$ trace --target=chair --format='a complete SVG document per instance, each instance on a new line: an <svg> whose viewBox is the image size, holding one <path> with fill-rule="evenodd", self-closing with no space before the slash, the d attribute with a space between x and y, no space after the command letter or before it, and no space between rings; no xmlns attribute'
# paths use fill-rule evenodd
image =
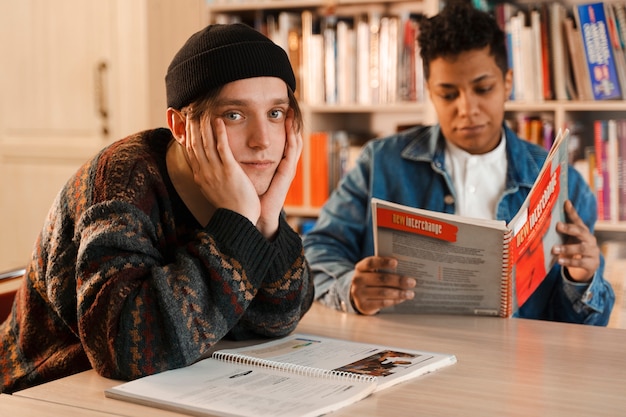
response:
<svg viewBox="0 0 626 417"><path fill-rule="evenodd" d="M25 268L19 268L0 273L0 323L4 322L10 313L12 308L14 298L18 288L25 273Z"/></svg>

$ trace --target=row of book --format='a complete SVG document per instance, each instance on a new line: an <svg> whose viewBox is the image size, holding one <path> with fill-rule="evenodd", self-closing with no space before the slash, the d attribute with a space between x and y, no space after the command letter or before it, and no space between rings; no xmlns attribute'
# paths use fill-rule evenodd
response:
<svg viewBox="0 0 626 417"><path fill-rule="evenodd" d="M586 149L586 161L588 162L589 182L596 195L598 207L598 219L606 221L626 221L626 119L611 119L609 120L595 120L594 125L594 145Z"/></svg>
<svg viewBox="0 0 626 417"><path fill-rule="evenodd" d="M626 221L626 119L610 119L606 120L593 120L593 138L586 139L585 136L592 131L585 128L584 123L570 120L565 127L569 129L571 134L568 152L569 161L583 176L595 194L598 206L598 220L611 222ZM522 138L544 147L549 150L555 135L553 122L550 118L533 115L518 114L506 121L512 129Z"/></svg>
<svg viewBox="0 0 626 417"><path fill-rule="evenodd" d="M303 152L309 152L309 158L300 158L295 176L285 201L285 207L302 207L321 208L347 171L351 169L363 146L374 135L353 133L343 130L334 131L318 131L310 133L307 144ZM306 159L309 164L306 174L304 164Z"/></svg>
<svg viewBox="0 0 626 417"><path fill-rule="evenodd" d="M309 10L301 11L281 11L276 14L267 13L256 17L255 22L248 22L264 33L287 51L298 79L298 97L308 104L372 105L393 103L405 101L422 103L425 99L422 64L417 43L418 25L418 16L407 12L391 15L371 11L355 15L330 14L318 15ZM239 21L240 17L228 14L214 16L216 23L228 23Z"/></svg>
<svg viewBox="0 0 626 417"><path fill-rule="evenodd" d="M500 25L506 32L510 66L513 70L513 87L512 100L535 102L547 100L605 100L626 98L626 61L625 57L626 35L626 4L619 2L603 2L575 4L570 9L556 2L524 7L509 3L501 3L495 6L494 13Z"/></svg>
<svg viewBox="0 0 626 417"><path fill-rule="evenodd" d="M530 115L523 112L519 112L514 115L514 117L507 117L505 120L509 127L521 138L543 147L547 150L551 148L555 137L554 122L552 118L539 115Z"/></svg>

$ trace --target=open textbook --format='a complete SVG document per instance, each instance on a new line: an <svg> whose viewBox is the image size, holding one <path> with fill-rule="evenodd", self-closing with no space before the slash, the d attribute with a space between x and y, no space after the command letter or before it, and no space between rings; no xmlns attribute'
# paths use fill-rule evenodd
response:
<svg viewBox="0 0 626 417"><path fill-rule="evenodd" d="M457 359L454 355L368 344L297 333L265 343L234 349L224 349L214 352L212 356L187 367L168 371L124 383L106 390L105 396L198 416L302 417L322 415L358 401L376 391L455 363Z"/></svg>
<svg viewBox="0 0 626 417"><path fill-rule="evenodd" d="M569 130L558 134L536 181L519 211L508 225L502 221L471 218L409 207L372 198L375 255L398 258L397 272L417 279L414 298L384 310L399 313L431 313L511 316L521 307L543 280L555 261L550 249L564 239L556 230L556 222L565 221L564 204L568 195L567 172Z"/></svg>

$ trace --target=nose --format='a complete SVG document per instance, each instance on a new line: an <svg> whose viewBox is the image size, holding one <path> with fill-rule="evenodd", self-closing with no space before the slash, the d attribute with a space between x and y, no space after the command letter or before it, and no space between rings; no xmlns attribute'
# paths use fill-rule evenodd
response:
<svg viewBox="0 0 626 417"><path fill-rule="evenodd" d="M461 116L467 117L472 115L476 113L478 109L478 102L477 98L474 94L468 93L461 93L458 98L457 102L459 114Z"/></svg>
<svg viewBox="0 0 626 417"><path fill-rule="evenodd" d="M248 133L248 147L255 149L264 149L270 146L271 140L271 131L270 124L268 121L258 118L255 122L250 125L250 130Z"/></svg>

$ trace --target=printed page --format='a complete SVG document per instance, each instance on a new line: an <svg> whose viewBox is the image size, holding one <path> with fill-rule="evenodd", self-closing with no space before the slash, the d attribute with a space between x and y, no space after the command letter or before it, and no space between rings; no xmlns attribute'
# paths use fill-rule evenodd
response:
<svg viewBox="0 0 626 417"><path fill-rule="evenodd" d="M501 291L507 284L507 264L505 247L509 232L504 222L470 218L408 207L372 198L374 239L376 255L398 258L397 272L415 278L417 282L413 299L383 310L396 313L434 313L443 314L502 315Z"/></svg>
<svg viewBox="0 0 626 417"><path fill-rule="evenodd" d="M284 338L259 345L234 349L224 349L216 352L223 355L236 354L278 362L323 369L354 373L361 375L373 376L378 378L378 391L403 381L417 377L455 363L456 359L454 355L391 347L383 345L361 343L304 334L293 334Z"/></svg>
<svg viewBox="0 0 626 417"><path fill-rule="evenodd" d="M564 204L568 197L568 183L567 179L568 163L568 146L569 130L565 131L558 134L536 182L518 213L508 225L513 232L513 239L511 244L514 282L516 293L514 300L514 311L521 307L543 280L556 261L551 252L552 247L557 244L562 244L563 238L556 230L556 222L565 221Z"/></svg>
<svg viewBox="0 0 626 417"><path fill-rule="evenodd" d="M372 393L376 386L376 382L371 382L333 378L324 378L244 364L236 364L209 358L198 362L190 366L153 375L122 384L105 391L105 396L199 416L288 417L316 416L331 412L360 400Z"/></svg>

